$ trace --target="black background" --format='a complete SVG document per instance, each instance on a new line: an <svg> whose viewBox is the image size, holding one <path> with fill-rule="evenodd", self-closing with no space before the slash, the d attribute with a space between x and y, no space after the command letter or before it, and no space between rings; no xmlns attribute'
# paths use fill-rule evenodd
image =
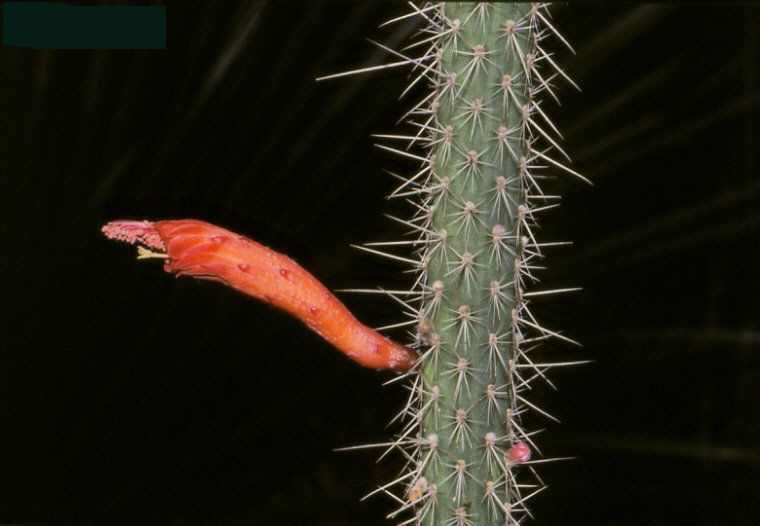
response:
<svg viewBox="0 0 760 526"><path fill-rule="evenodd" d="M46 51L0 48L2 296L4 307L0 345L0 521L54 524L248 524L381 525L392 503L382 496L359 503L360 496L395 475L399 458L376 464L373 452L337 453L332 448L387 439L386 423L403 403L404 389L380 384L393 376L355 367L295 320L216 284L169 277L156 263L136 263L133 249L102 239L98 227L111 218L201 218L238 231L292 256L332 288L406 285L411 277L402 267L349 248L349 243L398 239L404 230L381 214L410 214L405 204L384 200L396 183L383 169L408 172L415 167L375 149L370 134L396 132L395 122L422 92L397 101L410 72L400 69L317 83L314 77L393 59L366 42L367 36L397 47L415 29L405 22L378 30L379 23L409 10L402 2L269 2L181 2L168 8L168 51ZM574 240L574 247L551 249L542 279L550 287L581 285L584 292L534 304L541 320L586 344L579 350L555 343L552 353L563 359L593 359L596 363L553 375L559 393L541 388L533 397L564 422L548 423L539 441L547 455L579 458L542 469L550 490L534 501L535 524L632 525L758 525L760 450L758 294L758 84L760 9L754 5L583 4L555 7L555 23L578 50L574 57L555 41L547 44L584 91L558 86L563 106L545 105L562 131L576 168L596 182L593 189L562 175L548 189L564 194L563 207L544 217L542 240ZM397 305L383 298L341 295L359 318L375 326L399 320Z"/></svg>

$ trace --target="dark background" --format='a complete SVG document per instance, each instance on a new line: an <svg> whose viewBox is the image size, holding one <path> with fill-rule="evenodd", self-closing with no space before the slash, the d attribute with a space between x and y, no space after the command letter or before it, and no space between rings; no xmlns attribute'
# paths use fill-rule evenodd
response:
<svg viewBox="0 0 760 526"><path fill-rule="evenodd" d="M168 11L168 51L42 51L1 47L0 221L3 313L0 339L0 521L57 524L248 524L381 525L392 503L380 496L360 504L359 497L395 475L399 458L377 464L372 452L337 453L332 448L387 439L386 423L402 404L404 389L380 384L392 376L355 367L295 320L216 284L168 277L157 263L136 263L133 249L102 239L98 227L113 218L201 218L238 231L292 256L332 288L408 285L403 268L350 248L349 243L397 239L404 231L381 213L410 213L404 205L383 199L396 183L382 169L408 172L414 167L373 148L370 134L396 131L394 123L422 92L398 103L409 70L394 70L316 84L316 76L395 59L368 44L366 36L397 47L414 29L409 23L378 29L379 23L409 10L402 2L174 2ZM577 460L549 465L540 471L551 488L532 504L537 524L630 525L757 525L760 496L760 450L758 294L758 136L760 6L652 5L598 3L556 7L555 23L578 50L574 57L554 41L547 44L584 91L560 85L562 107L547 105L579 170L596 182L593 189L563 175L548 188L564 195L563 207L544 217L542 240L575 240L575 247L552 249L542 279L549 287L584 286L584 292L535 304L541 319L586 344L581 350L554 344L557 358L595 360L594 364L554 374L559 393L541 390L534 396L564 423L548 425L539 442L549 456L578 456ZM375 326L400 319L396 305L379 297L341 295L359 318Z"/></svg>

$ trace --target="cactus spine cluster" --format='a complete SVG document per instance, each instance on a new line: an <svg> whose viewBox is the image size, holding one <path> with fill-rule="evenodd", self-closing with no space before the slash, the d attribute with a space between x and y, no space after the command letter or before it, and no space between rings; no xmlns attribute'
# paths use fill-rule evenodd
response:
<svg viewBox="0 0 760 526"><path fill-rule="evenodd" d="M545 487L532 466L551 459L529 459L538 448L521 419L529 410L553 418L525 397L532 380L545 380L548 368L581 362L537 363L532 352L547 338L569 339L540 325L529 308L530 296L568 290L532 291L545 243L537 241L535 223L540 213L555 206L558 197L545 194L538 185L548 168L584 178L549 153L553 150L566 157L554 136L560 135L538 101L546 94L556 99L551 82L560 77L570 81L540 42L551 35L568 45L551 24L547 3L441 2L415 6L409 15L421 18L425 26L416 42L394 54L414 69L411 87L425 81L431 89L406 116L413 131L408 135L379 135L388 141L379 147L419 162L419 166L390 195L413 201L417 213L410 219L398 219L415 233L414 240L368 244L367 250L399 260L399 256L378 250L378 245L412 245L415 257L405 259L417 269L417 278L410 290L392 294L407 307L420 360L409 374L411 397L399 416L405 423L400 434L386 447L402 450L408 461L404 472L397 479L374 491L393 496L399 507L388 516L407 524L438 526L517 525L529 514L528 501Z"/></svg>

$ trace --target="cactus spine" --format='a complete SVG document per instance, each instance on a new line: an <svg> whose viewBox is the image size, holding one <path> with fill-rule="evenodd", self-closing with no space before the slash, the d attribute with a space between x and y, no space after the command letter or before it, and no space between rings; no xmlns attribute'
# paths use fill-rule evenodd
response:
<svg viewBox="0 0 760 526"><path fill-rule="evenodd" d="M553 136L560 134L543 111L539 98L546 93L557 99L549 82L560 76L572 83L540 43L551 34L568 45L551 24L546 3L439 2L416 6L410 16L421 17L425 26L418 41L404 49L425 50L416 58L389 49L402 60L388 66L412 64L414 73L410 87L427 80L431 90L406 116L414 131L409 135L379 135L393 142L379 147L421 163L390 196L413 200L417 212L410 220L399 220L416 234L415 240L368 244L367 250L399 260L399 256L378 251L377 245L414 245L416 259L403 259L416 267L418 277L411 289L393 294L407 309L417 329L413 336L421 358L408 376L411 380L409 401L398 416L406 422L399 436L386 446L402 450L408 461L404 474L376 491L392 495L400 507L388 516L405 524L460 526L519 524L528 513L527 502L545 487L531 464L551 459L530 460L530 453L537 448L521 417L529 410L554 419L524 396L531 381L545 379L548 368L582 362L540 363L530 357L533 350L549 337L573 341L539 324L528 306L531 295L568 291L531 291L544 245L534 238L537 215L556 205L557 196L544 194L538 184L546 167L586 179L547 153L552 149L567 157ZM422 146L419 155L410 151L412 145ZM398 148L398 141L409 141L407 147Z"/></svg>

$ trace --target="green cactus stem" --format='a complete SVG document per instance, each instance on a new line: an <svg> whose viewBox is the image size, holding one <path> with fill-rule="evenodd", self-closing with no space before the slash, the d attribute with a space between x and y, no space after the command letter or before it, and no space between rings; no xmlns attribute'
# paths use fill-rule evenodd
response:
<svg viewBox="0 0 760 526"><path fill-rule="evenodd" d="M408 461L406 471L397 479L373 492L389 493L393 485L402 488L394 497L399 507L387 517L409 524L436 526L519 525L528 514L528 502L545 488L532 465L549 459L530 459L537 447L522 418L527 411L554 418L525 397L532 380L547 380L546 373L552 367L582 362L538 363L530 355L545 339L573 340L540 325L530 310L530 296L571 290L533 291L544 244L536 239L536 222L542 211L555 207L557 196L544 194L538 183L549 168L586 180L557 157L567 157L555 138L559 133L546 114L541 101L547 95L556 99L551 82L560 77L572 82L543 47L543 39L552 36L568 45L551 24L547 3L440 2L420 5L409 15L421 18L425 26L417 42L404 49L420 51L418 57L391 51L414 69L410 87L426 81L431 90L406 116L412 130L408 135L380 135L391 142L379 147L420 163L390 196L415 201L414 217L398 220L414 231L414 259L404 258L417 268L417 279L408 291L398 291L393 297L404 303L416 326L414 347L421 353L416 368L407 375L411 380L411 397L399 416L405 423L401 432L387 447L401 449ZM367 250L398 259L397 255L379 251L377 245L400 245L405 242L370 243Z"/></svg>

